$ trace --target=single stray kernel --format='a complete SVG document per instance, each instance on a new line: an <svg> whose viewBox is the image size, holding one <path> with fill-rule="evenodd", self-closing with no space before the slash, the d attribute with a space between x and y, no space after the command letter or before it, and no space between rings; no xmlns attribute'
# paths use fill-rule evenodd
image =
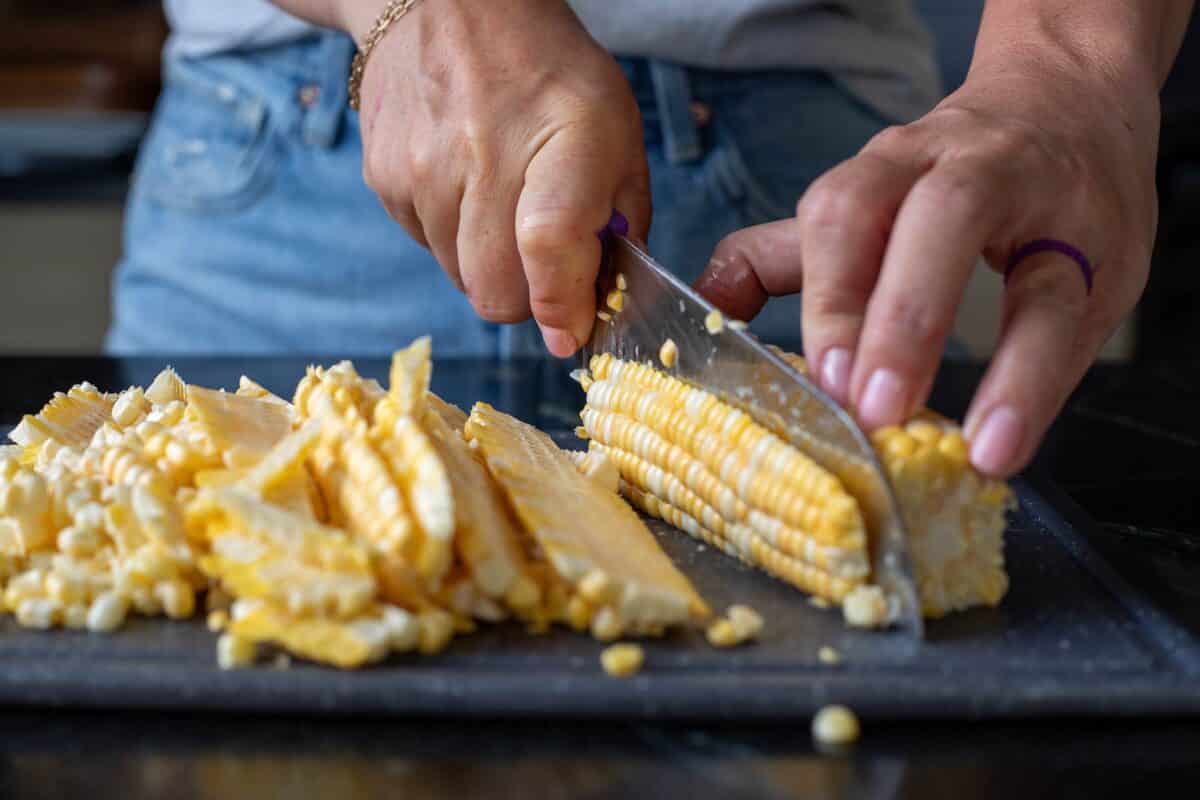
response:
<svg viewBox="0 0 1200 800"><path fill-rule="evenodd" d="M860 725L857 717L851 709L840 705L832 705L821 708L812 720L812 736L819 744L830 745L846 745L852 743L858 739L860 734Z"/></svg>
<svg viewBox="0 0 1200 800"><path fill-rule="evenodd" d="M818 651L818 659L821 663L832 666L841 663L841 657L837 650L828 646L822 646Z"/></svg>
<svg viewBox="0 0 1200 800"><path fill-rule="evenodd" d="M668 338L662 344L659 353L659 358L664 367L671 368L675 365L678 355L678 348L673 339Z"/></svg>
<svg viewBox="0 0 1200 800"><path fill-rule="evenodd" d="M813 595L808 598L809 604L820 609L826 609L830 608L830 602L826 599L818 595Z"/></svg>
<svg viewBox="0 0 1200 800"><path fill-rule="evenodd" d="M628 677L638 672L644 664L644 651L642 647L636 644L616 644L605 649L601 655L601 663L606 673L614 677Z"/></svg>
<svg viewBox="0 0 1200 800"><path fill-rule="evenodd" d="M222 609L215 609L208 614L206 620L207 627L210 632L217 633L224 629L228 625L229 619L228 613Z"/></svg>
<svg viewBox="0 0 1200 800"><path fill-rule="evenodd" d="M721 332L725 324L723 315L717 310L713 310L705 317L704 324L707 331L710 335L715 335Z"/></svg>
<svg viewBox="0 0 1200 800"><path fill-rule="evenodd" d="M612 318L612 315L602 310L599 310L596 315L600 320L606 322L610 322Z"/></svg>
<svg viewBox="0 0 1200 800"><path fill-rule="evenodd" d="M726 322L726 324L731 330L738 331L743 331L747 329L749 324L744 321L735 319L731 319Z"/></svg>
<svg viewBox="0 0 1200 800"><path fill-rule="evenodd" d="M618 313L622 311L624 307L624 293L618 289L609 292L606 298L606 303L607 307Z"/></svg>
<svg viewBox="0 0 1200 800"><path fill-rule="evenodd" d="M618 289L623 292L627 290L628 286L626 276L622 273L618 273L616 279L616 284Z"/></svg>
<svg viewBox="0 0 1200 800"><path fill-rule="evenodd" d="M589 437L587 430L584 426L577 426L574 431L576 437L582 440L587 440Z"/></svg>
<svg viewBox="0 0 1200 800"><path fill-rule="evenodd" d="M710 645L717 648L729 648L737 646L741 642L733 625L728 619L720 618L709 625L706 631L706 637Z"/></svg>
<svg viewBox="0 0 1200 800"><path fill-rule="evenodd" d="M886 624L888 619L888 603L881 589L875 586L858 586L843 599L842 606L844 618L847 624L853 627L871 628L880 627Z"/></svg>
<svg viewBox="0 0 1200 800"><path fill-rule="evenodd" d="M760 634L764 626L764 621L761 615L749 606L738 604L729 607L727 611L727 617L733 627L739 642L755 638Z"/></svg>

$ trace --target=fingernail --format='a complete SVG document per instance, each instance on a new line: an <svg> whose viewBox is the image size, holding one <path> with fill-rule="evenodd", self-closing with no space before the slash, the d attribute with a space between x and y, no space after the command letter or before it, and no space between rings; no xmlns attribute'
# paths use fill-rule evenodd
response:
<svg viewBox="0 0 1200 800"><path fill-rule="evenodd" d="M842 348L835 348L826 352L821 361L821 380L823 388L840 404L845 405L848 399L851 368L851 355L848 349Z"/></svg>
<svg viewBox="0 0 1200 800"><path fill-rule="evenodd" d="M539 326L547 348L553 355L559 358L565 358L574 354L579 348L578 342L571 333L562 329Z"/></svg>
<svg viewBox="0 0 1200 800"><path fill-rule="evenodd" d="M889 369L876 369L869 379L857 409L860 422L869 430L891 424L896 424L901 421L906 411L907 399L904 381L899 374Z"/></svg>
<svg viewBox="0 0 1200 800"><path fill-rule="evenodd" d="M979 427L977 434L971 439L970 459L975 468L988 475L1003 475L1009 470L1021 447L1024 428L1021 417L1015 409L1009 406L1001 406L991 411Z"/></svg>

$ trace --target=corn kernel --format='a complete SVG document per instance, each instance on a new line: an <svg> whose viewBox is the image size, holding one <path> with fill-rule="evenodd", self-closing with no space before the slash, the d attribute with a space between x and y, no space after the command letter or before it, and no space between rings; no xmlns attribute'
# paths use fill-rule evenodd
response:
<svg viewBox="0 0 1200 800"><path fill-rule="evenodd" d="M62 609L61 604L54 600L46 598L28 598L21 601L16 608L16 621L21 627L45 630L51 628L59 617Z"/></svg>
<svg viewBox="0 0 1200 800"><path fill-rule="evenodd" d="M209 612L206 618L206 626L209 631L215 633L221 632L229 623L229 614L224 610L220 609L216 609Z"/></svg>
<svg viewBox="0 0 1200 800"><path fill-rule="evenodd" d="M624 294L620 289L609 292L606 298L606 306L614 312L620 313L624 308L625 301Z"/></svg>
<svg viewBox="0 0 1200 800"><path fill-rule="evenodd" d="M231 633L224 633L217 640L217 658L219 667L225 670L252 666L257 656L257 647L254 641Z"/></svg>
<svg viewBox="0 0 1200 800"><path fill-rule="evenodd" d="M671 369L676 363L678 356L678 347L672 339L668 338L662 343L659 353L659 359L665 368Z"/></svg>
<svg viewBox="0 0 1200 800"><path fill-rule="evenodd" d="M613 641L620 637L624 630L623 622L618 614L610 607L603 607L593 616L591 624L591 633L594 638L600 641Z"/></svg>
<svg viewBox="0 0 1200 800"><path fill-rule="evenodd" d="M722 618L716 620L707 627L706 634L707 640L711 646L718 648L729 648L734 647L741 643L734 625L727 619Z"/></svg>
<svg viewBox="0 0 1200 800"><path fill-rule="evenodd" d="M823 664L833 666L841 663L841 657L837 650L829 646L821 646L818 651L818 660Z"/></svg>
<svg viewBox="0 0 1200 800"><path fill-rule="evenodd" d="M86 622L87 629L94 632L105 633L113 631L122 626L128 613L129 605L128 601L124 596L113 591L106 591L97 596L93 601L87 615Z"/></svg>
<svg viewBox="0 0 1200 800"><path fill-rule="evenodd" d="M593 608L583 597L576 595L571 598L568 602L566 611L568 624L574 629L578 631L584 631L588 629L593 615Z"/></svg>
<svg viewBox="0 0 1200 800"><path fill-rule="evenodd" d="M580 581L578 588L579 593L586 601L594 606L606 605L615 599L616 591L616 585L606 573L600 570L593 570L584 576Z"/></svg>
<svg viewBox="0 0 1200 800"><path fill-rule="evenodd" d="M612 319L612 315L605 311L601 310L596 313L597 318L604 322L610 322Z"/></svg>
<svg viewBox="0 0 1200 800"><path fill-rule="evenodd" d="M860 737L860 725L857 717L851 709L840 705L832 705L821 708L812 720L812 735L819 745L845 745L853 743Z"/></svg>
<svg viewBox="0 0 1200 800"><path fill-rule="evenodd" d="M195 608L195 595L190 585L184 581L175 579L158 582L154 589L154 594L168 617L172 619L184 619L189 618L193 615Z"/></svg>
<svg viewBox="0 0 1200 800"><path fill-rule="evenodd" d="M730 606L726 615L734 629L739 641L755 638L760 634L764 626L764 621L761 615L749 606L739 604Z"/></svg>
<svg viewBox="0 0 1200 800"><path fill-rule="evenodd" d="M732 330L737 331L743 331L748 328L748 324L744 321L736 319L730 319L726 321L726 326Z"/></svg>
<svg viewBox="0 0 1200 800"><path fill-rule="evenodd" d="M636 644L616 644L605 649L600 656L603 669L609 676L622 678L631 676L637 673L643 665L645 656L643 648Z"/></svg>
<svg viewBox="0 0 1200 800"><path fill-rule="evenodd" d="M627 290L628 286L627 280L626 276L622 273L618 273L616 277L616 283L617 289L623 292Z"/></svg>
<svg viewBox="0 0 1200 800"><path fill-rule="evenodd" d="M706 315L704 322L705 328L710 335L715 335L719 333L723 330L725 322L722 313L715 309Z"/></svg>

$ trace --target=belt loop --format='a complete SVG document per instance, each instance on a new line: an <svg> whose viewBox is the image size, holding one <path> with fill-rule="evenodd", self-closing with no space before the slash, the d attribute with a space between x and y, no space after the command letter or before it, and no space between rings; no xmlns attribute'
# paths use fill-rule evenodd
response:
<svg viewBox="0 0 1200 800"><path fill-rule="evenodd" d="M656 61L649 61L650 74L660 118L666 157L673 164L682 164L697 161L702 157L703 151L697 126L691 112L691 93L688 74L685 68L679 65Z"/></svg>
<svg viewBox="0 0 1200 800"><path fill-rule="evenodd" d="M303 123L303 137L306 144L317 147L330 148L336 144L347 109L348 95L347 81L355 46L353 41L347 34L329 32L322 35L318 48L320 70L317 82L301 91L317 90L318 96L310 99Z"/></svg>

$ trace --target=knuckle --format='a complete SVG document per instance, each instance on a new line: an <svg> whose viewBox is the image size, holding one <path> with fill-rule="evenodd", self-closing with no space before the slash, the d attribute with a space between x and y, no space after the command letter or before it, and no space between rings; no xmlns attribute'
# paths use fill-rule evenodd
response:
<svg viewBox="0 0 1200 800"><path fill-rule="evenodd" d="M951 320L948 316L932 305L907 298L898 298L885 306L882 312L882 324L890 341L913 348L919 353L928 353L939 352L943 340L948 332Z"/></svg>
<svg viewBox="0 0 1200 800"><path fill-rule="evenodd" d="M503 324L508 324L520 322L529 318L530 312L528 304L513 300L507 300L492 296L482 296L477 292L473 292L468 289L467 293L469 301L476 312L484 321Z"/></svg>
<svg viewBox="0 0 1200 800"><path fill-rule="evenodd" d="M915 149L921 136L915 125L894 125L883 129L872 137L863 149L864 152L872 152L888 154L907 154Z"/></svg>
<svg viewBox="0 0 1200 800"><path fill-rule="evenodd" d="M817 235L842 232L852 227L859 214L859 202L853 189L842 180L832 178L818 181L803 196L798 206L797 215L807 235Z"/></svg>
<svg viewBox="0 0 1200 800"><path fill-rule="evenodd" d="M565 329L570 327L573 317L571 304L562 299L543 298L532 298L531 305L532 316L545 325L552 327Z"/></svg>
<svg viewBox="0 0 1200 800"><path fill-rule="evenodd" d="M986 167L976 161L963 162L935 170L919 180L913 189L913 194L928 207L941 207L953 213L955 218L969 224L983 221L989 208L990 184Z"/></svg>
<svg viewBox="0 0 1200 800"><path fill-rule="evenodd" d="M589 233L581 223L578 215L565 211L550 211L524 215L515 233L520 251L536 256L547 256L561 253L579 245Z"/></svg>

